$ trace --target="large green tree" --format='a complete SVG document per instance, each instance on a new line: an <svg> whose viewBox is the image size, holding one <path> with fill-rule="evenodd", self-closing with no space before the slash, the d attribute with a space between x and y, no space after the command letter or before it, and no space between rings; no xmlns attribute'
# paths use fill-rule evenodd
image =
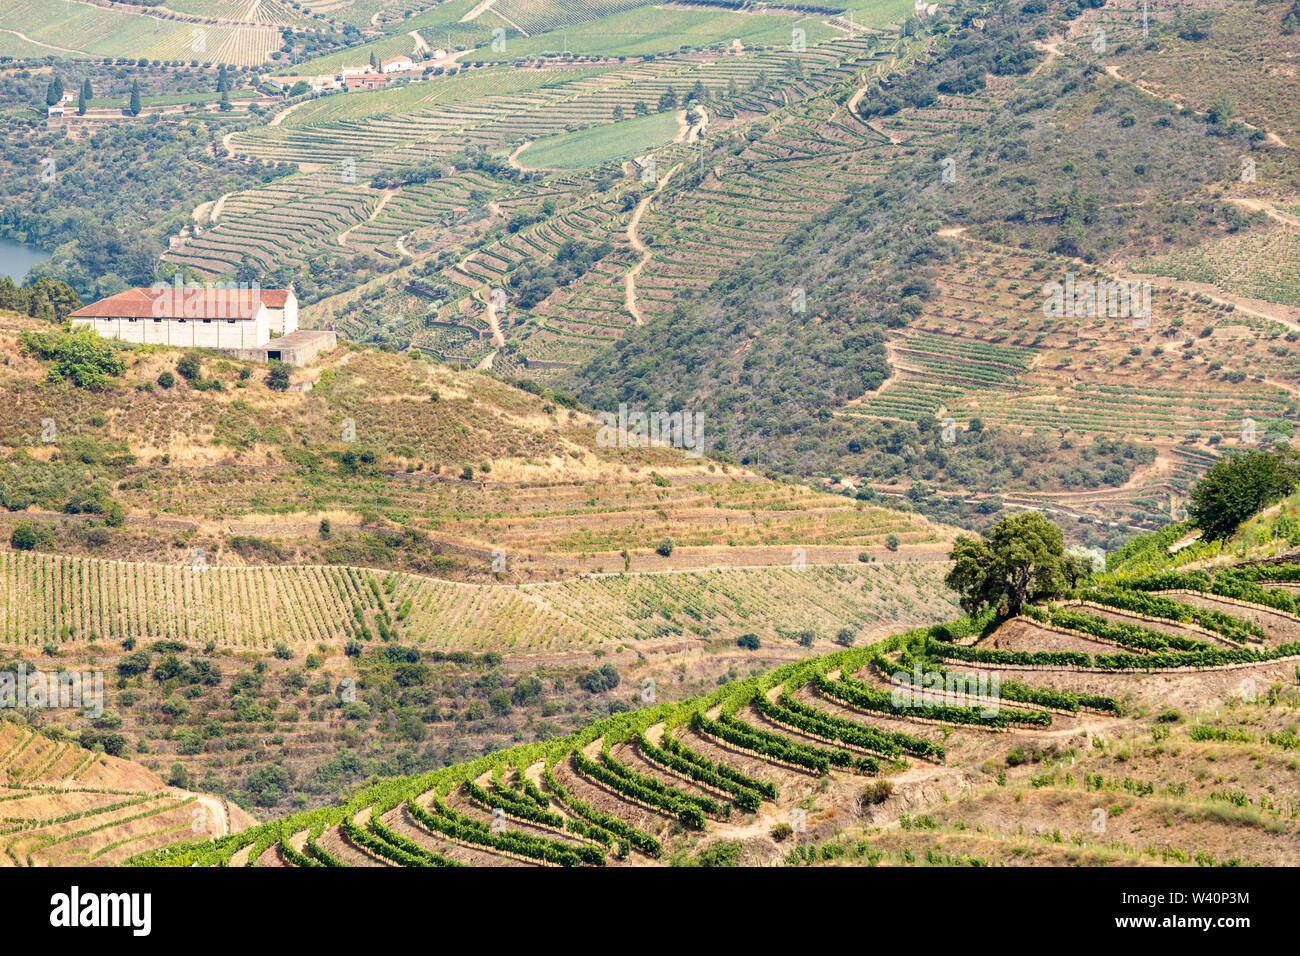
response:
<svg viewBox="0 0 1300 956"><path fill-rule="evenodd" d="M963 608L972 613L991 606L1008 615L1018 614L1025 602L1060 591L1065 583L1064 573L1066 562L1062 530L1036 510L1003 517L982 540L965 536L958 538L950 555L954 565L945 580L959 594Z"/></svg>
<svg viewBox="0 0 1300 956"><path fill-rule="evenodd" d="M1294 490L1300 477L1300 462L1295 451L1288 448L1273 452L1253 451L1222 458L1211 467L1192 490L1188 507L1188 518L1206 538L1225 540L1246 520L1262 509L1271 501L1284 496Z"/></svg>

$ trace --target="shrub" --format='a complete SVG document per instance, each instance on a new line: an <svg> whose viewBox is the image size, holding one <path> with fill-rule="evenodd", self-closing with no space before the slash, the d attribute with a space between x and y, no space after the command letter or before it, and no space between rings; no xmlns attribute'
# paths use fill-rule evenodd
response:
<svg viewBox="0 0 1300 956"><path fill-rule="evenodd" d="M175 383L175 377L171 371L164 370L157 378L157 383L161 388L169 389L173 387Z"/></svg>
<svg viewBox="0 0 1300 956"><path fill-rule="evenodd" d="M790 837L794 832L790 823L782 822L773 827L770 833L771 837L777 842L782 842Z"/></svg>
<svg viewBox="0 0 1300 956"><path fill-rule="evenodd" d="M269 389L277 391L287 391L290 383L290 377L289 366L279 361L272 361L267 377L266 382Z"/></svg>
<svg viewBox="0 0 1300 956"><path fill-rule="evenodd" d="M35 549L39 539L36 529L32 524L24 522L16 526L11 536L10 545L14 550L23 551L31 551Z"/></svg>
<svg viewBox="0 0 1300 956"><path fill-rule="evenodd" d="M737 638L737 645L743 649L752 650L757 650L760 646L760 641L757 635L752 633L746 633Z"/></svg>
<svg viewBox="0 0 1300 956"><path fill-rule="evenodd" d="M121 374L126 366L118 356L119 349L116 343L104 340L87 328L73 333L55 332L23 332L20 336L20 348L23 353L54 363L49 375L53 379L63 378L71 381L78 387L97 389L105 387L110 377Z"/></svg>
<svg viewBox="0 0 1300 956"><path fill-rule="evenodd" d="M670 537L665 537L660 541L656 547L656 552L662 556L669 557L673 553L674 547L674 543Z"/></svg>
<svg viewBox="0 0 1300 956"><path fill-rule="evenodd" d="M193 382L199 380L202 374L200 358L196 355L192 354L187 354L181 358L176 367L176 371L180 376L188 381Z"/></svg>
<svg viewBox="0 0 1300 956"><path fill-rule="evenodd" d="M877 805L885 802L893 794L893 783L889 780L880 780L869 785L862 791L861 800L864 805Z"/></svg>
<svg viewBox="0 0 1300 956"><path fill-rule="evenodd" d="M620 675L615 665L606 663L583 674L582 684L590 693L600 693L612 689L620 683Z"/></svg>
<svg viewBox="0 0 1300 956"><path fill-rule="evenodd" d="M181 762L177 761L171 765L167 781L169 786L185 789L190 789L191 785L191 781L189 773Z"/></svg>

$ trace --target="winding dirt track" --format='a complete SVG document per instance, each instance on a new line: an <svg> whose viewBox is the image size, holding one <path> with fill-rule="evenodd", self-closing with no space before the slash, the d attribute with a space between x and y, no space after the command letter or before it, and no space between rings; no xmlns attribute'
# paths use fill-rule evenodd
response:
<svg viewBox="0 0 1300 956"><path fill-rule="evenodd" d="M215 797L201 794L195 794L195 799L207 810L207 820L212 824L212 832L207 835L215 839L226 836L230 833L230 827L226 809L220 800Z"/></svg>
<svg viewBox="0 0 1300 956"><path fill-rule="evenodd" d="M86 51L67 48L48 44L34 39L18 31L5 28L0 28L0 32L7 33L15 36L28 43L48 49L84 56L88 55Z"/></svg>
<svg viewBox="0 0 1300 956"><path fill-rule="evenodd" d="M651 251L638 237L638 226L650 203L657 197L673 174L680 168L680 163L670 168L659 181L654 191L641 199L631 217L627 229L627 237L634 250L641 254L641 259L629 271L625 277L625 309L632 315L637 326L644 325L644 317L636 301L635 279L651 258Z"/></svg>
<svg viewBox="0 0 1300 956"><path fill-rule="evenodd" d="M399 190L395 188L382 190L380 198L376 206L364 220L339 233L336 240L340 246L346 246L349 235L359 226L371 222L378 216L392 196L397 194Z"/></svg>
<svg viewBox="0 0 1300 956"><path fill-rule="evenodd" d="M1244 197L1227 197L1227 201L1249 212L1262 212L1268 217L1291 231L1300 231L1300 217L1280 211L1270 204Z"/></svg>
<svg viewBox="0 0 1300 956"><path fill-rule="evenodd" d="M495 306L492 301L492 297L490 292L486 295L482 295L481 290L476 290L471 296L483 303L485 307L485 316L492 334L493 345L501 349L505 344L505 340L500 328ZM491 367L488 365L482 367Z"/></svg>

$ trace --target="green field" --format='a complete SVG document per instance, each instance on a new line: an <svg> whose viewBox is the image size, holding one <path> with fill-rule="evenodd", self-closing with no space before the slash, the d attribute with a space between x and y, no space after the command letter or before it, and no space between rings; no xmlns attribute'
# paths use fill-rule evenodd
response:
<svg viewBox="0 0 1300 956"><path fill-rule="evenodd" d="M200 59L205 61L252 65L264 62L277 35L269 25L197 24L65 0L0 0L0 30L10 30L2 47L7 49L22 41L15 33L21 33L35 44L39 56L105 56L156 59Z"/></svg>
<svg viewBox="0 0 1300 956"><path fill-rule="evenodd" d="M846 15L851 11L854 25L880 30L889 24L899 24L903 18L914 15L914 0L848 0L842 4ZM832 7L841 5L825 0L783 0L782 6L791 8L814 7ZM940 1L940 7L948 5Z"/></svg>
<svg viewBox="0 0 1300 956"><path fill-rule="evenodd" d="M221 94L214 91L205 92L183 93L141 97L141 107L170 106L188 104L199 104L220 101ZM95 109L127 108L130 97L125 95L120 97L95 98L88 101L88 108ZM230 100L256 99L259 95L257 91L249 89L235 89L230 91ZM75 107L75 102L68 104L69 108Z"/></svg>
<svg viewBox="0 0 1300 956"><path fill-rule="evenodd" d="M331 122L363 120L370 117L395 115L468 102L496 94L510 94L560 86L599 74L596 69L542 71L474 71L374 92L325 96L289 114L283 125L289 127L312 127Z"/></svg>
<svg viewBox="0 0 1300 956"><path fill-rule="evenodd" d="M729 46L737 39L746 47L757 45L789 46L794 28L804 29L809 44L840 35L820 19L778 15L756 15L674 8L649 7L631 10L579 26L524 38L513 31L508 31L504 50L494 52L489 47L474 51L473 60L502 61L564 51L577 55L636 56L677 52L681 47Z"/></svg>
<svg viewBox="0 0 1300 956"><path fill-rule="evenodd" d="M0 32L0 56L20 58L37 58L59 52L24 40L12 32Z"/></svg>
<svg viewBox="0 0 1300 956"><path fill-rule="evenodd" d="M671 142L679 129L675 111L669 111L538 140L526 148L517 159L527 168L557 169L573 169L590 167L615 159L627 156Z"/></svg>
<svg viewBox="0 0 1300 956"><path fill-rule="evenodd" d="M372 52L379 58L413 52L414 43L407 31L415 28L432 48L474 49L464 62L504 62L545 54L566 52L580 56L641 56L674 53L685 47L729 46L737 39L746 47L761 46L789 47L795 26L805 31L806 43L818 43L842 34L827 25L823 15L800 17L790 13L754 14L654 6L643 6L526 37L488 11L472 21L463 23L459 20L476 6L476 0L453 0L394 26L392 34L356 47L293 66L279 67L278 73L319 73L367 63ZM882 27L912 10L907 0L880 0L855 11L854 21L865 27ZM506 40L503 50L492 50L492 30L504 28Z"/></svg>

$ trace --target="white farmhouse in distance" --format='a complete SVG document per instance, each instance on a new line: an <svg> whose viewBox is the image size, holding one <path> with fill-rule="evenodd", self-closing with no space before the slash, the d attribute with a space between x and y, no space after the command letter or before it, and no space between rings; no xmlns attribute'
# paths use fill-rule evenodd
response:
<svg viewBox="0 0 1300 956"><path fill-rule="evenodd" d="M400 55L384 60L380 65L381 72L386 73L393 73L413 70L416 66L414 62L409 56Z"/></svg>
<svg viewBox="0 0 1300 956"><path fill-rule="evenodd" d="M265 290L254 288L187 288L161 285L156 287L130 289L74 311L71 315L72 325L91 328L102 336L130 342L185 347L230 348L256 348L266 344L273 336L295 331L298 326L298 302L292 290Z"/></svg>
<svg viewBox="0 0 1300 956"><path fill-rule="evenodd" d="M265 362L275 358L298 366L337 344L334 331L298 330L298 301L293 289L230 288L197 288L161 285L131 289L74 311L70 317L73 327L90 328L103 337L134 343L214 349L248 360Z"/></svg>

